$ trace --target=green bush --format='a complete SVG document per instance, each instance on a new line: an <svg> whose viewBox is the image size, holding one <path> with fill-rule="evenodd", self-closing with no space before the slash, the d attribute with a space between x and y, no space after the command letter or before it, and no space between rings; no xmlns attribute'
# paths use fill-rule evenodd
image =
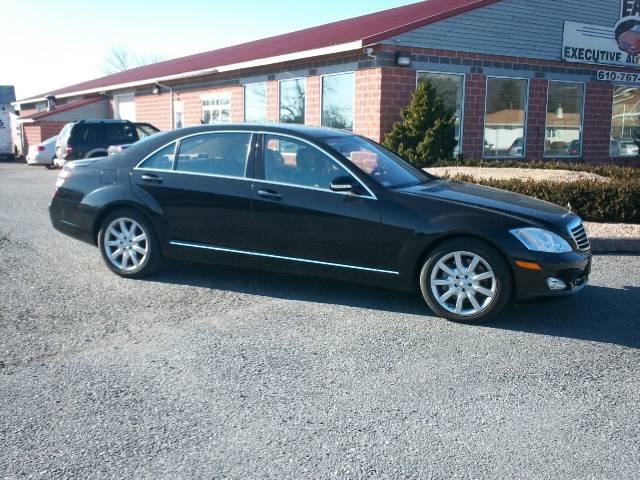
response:
<svg viewBox="0 0 640 480"><path fill-rule="evenodd" d="M586 221L609 223L640 223L640 177L628 178L616 178L610 174L610 181L606 182L583 180L567 183L560 183L548 181L518 180L494 180L476 179L466 176L456 176L460 180L510 191L522 194L563 206L570 204L573 210Z"/></svg>
<svg viewBox="0 0 640 480"><path fill-rule="evenodd" d="M394 125L391 131L384 137L382 144L387 148L419 168L431 165L439 160L453 157L453 153L457 143L455 139L455 122L452 112L446 107L442 97L438 95L432 83L427 79L422 79L413 95L410 103L402 112L402 120Z"/></svg>

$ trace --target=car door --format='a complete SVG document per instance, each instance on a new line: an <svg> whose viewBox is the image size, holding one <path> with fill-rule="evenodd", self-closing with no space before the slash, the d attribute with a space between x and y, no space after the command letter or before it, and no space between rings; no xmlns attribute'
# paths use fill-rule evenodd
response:
<svg viewBox="0 0 640 480"><path fill-rule="evenodd" d="M362 185L362 189L354 193L339 193L331 190L330 185L337 177L355 177L334 159L310 143L301 139L273 134L264 134L261 138L261 145L256 178L253 189L253 217L250 233L254 250L262 254L272 255L309 263L329 264L334 267L376 270L381 253L369 234L378 230L380 223L380 211L377 198Z"/></svg>
<svg viewBox="0 0 640 480"><path fill-rule="evenodd" d="M152 155L133 172L133 182L153 197L162 208L166 219L168 240L175 246L201 248L245 248L247 244L247 228L251 215L251 183L246 174L251 158L252 133L248 132L210 132L186 137L165 147Z"/></svg>

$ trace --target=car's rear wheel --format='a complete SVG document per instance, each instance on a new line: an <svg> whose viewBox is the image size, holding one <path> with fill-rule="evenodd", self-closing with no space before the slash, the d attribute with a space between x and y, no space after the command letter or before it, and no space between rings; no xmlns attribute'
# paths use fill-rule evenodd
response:
<svg viewBox="0 0 640 480"><path fill-rule="evenodd" d="M501 312L510 303L512 288L509 267L500 253L488 244L474 239L455 239L443 243L431 252L424 264L420 276L420 285L422 294L427 304L437 315L457 322L470 323L481 323L489 320Z"/></svg>
<svg viewBox="0 0 640 480"><path fill-rule="evenodd" d="M149 222L140 214L133 210L123 209L110 213L102 223L98 236L98 243L102 257L108 268L118 275L128 278L142 278L155 272L159 267L161 260L161 254L156 236Z"/></svg>

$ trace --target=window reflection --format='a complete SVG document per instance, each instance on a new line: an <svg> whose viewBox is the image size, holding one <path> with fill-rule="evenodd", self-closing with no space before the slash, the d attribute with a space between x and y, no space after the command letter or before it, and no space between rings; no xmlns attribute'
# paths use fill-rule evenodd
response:
<svg viewBox="0 0 640 480"><path fill-rule="evenodd" d="M326 76L322 78L322 125L324 126L352 131L354 119L354 87L355 75L351 73Z"/></svg>
<svg viewBox="0 0 640 480"><path fill-rule="evenodd" d="M639 150L636 140L640 135L640 88L619 87L614 89L614 94L612 116L612 125L610 147L610 156L638 156Z"/></svg>
<svg viewBox="0 0 640 480"><path fill-rule="evenodd" d="M584 88L583 84L556 82L549 82L545 138L545 156L581 156L581 137Z"/></svg>
<svg viewBox="0 0 640 480"><path fill-rule="evenodd" d="M291 80L285 80L280 82L280 123L304 124L305 120L305 104L306 84L304 79L295 79Z"/></svg>
<svg viewBox="0 0 640 480"><path fill-rule="evenodd" d="M244 86L245 118L245 122L250 123L262 123L266 121L266 83L258 83Z"/></svg>
<svg viewBox="0 0 640 480"><path fill-rule="evenodd" d="M489 78L487 82L487 101L485 121L484 146L484 156L489 157L523 157L525 142L525 126L527 102L527 79Z"/></svg>
<svg viewBox="0 0 640 480"><path fill-rule="evenodd" d="M451 112L455 120L455 136L457 143L454 153L457 155L461 152L461 135L463 107L464 83L464 76L456 74L449 74L425 72L418 73L418 80L427 79L432 83L437 93L443 100L445 105Z"/></svg>

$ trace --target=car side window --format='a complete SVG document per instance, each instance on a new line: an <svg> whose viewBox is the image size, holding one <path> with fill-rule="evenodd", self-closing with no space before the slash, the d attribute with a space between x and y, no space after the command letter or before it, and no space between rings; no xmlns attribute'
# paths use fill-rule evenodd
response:
<svg viewBox="0 0 640 480"><path fill-rule="evenodd" d="M174 142L155 153L142 163L139 168L154 170L172 170L176 145L176 143Z"/></svg>
<svg viewBox="0 0 640 480"><path fill-rule="evenodd" d="M283 183L298 186L330 190L330 186L333 180L342 176L351 176L345 169L328 156L316 148L306 143L292 139L271 135L265 135L264 150L264 172L265 180L277 183Z"/></svg>
<svg viewBox="0 0 640 480"><path fill-rule="evenodd" d="M246 168L251 141L251 133L211 133L186 138L181 141L178 155L177 170L181 172L224 176L241 178L245 176Z"/></svg>

